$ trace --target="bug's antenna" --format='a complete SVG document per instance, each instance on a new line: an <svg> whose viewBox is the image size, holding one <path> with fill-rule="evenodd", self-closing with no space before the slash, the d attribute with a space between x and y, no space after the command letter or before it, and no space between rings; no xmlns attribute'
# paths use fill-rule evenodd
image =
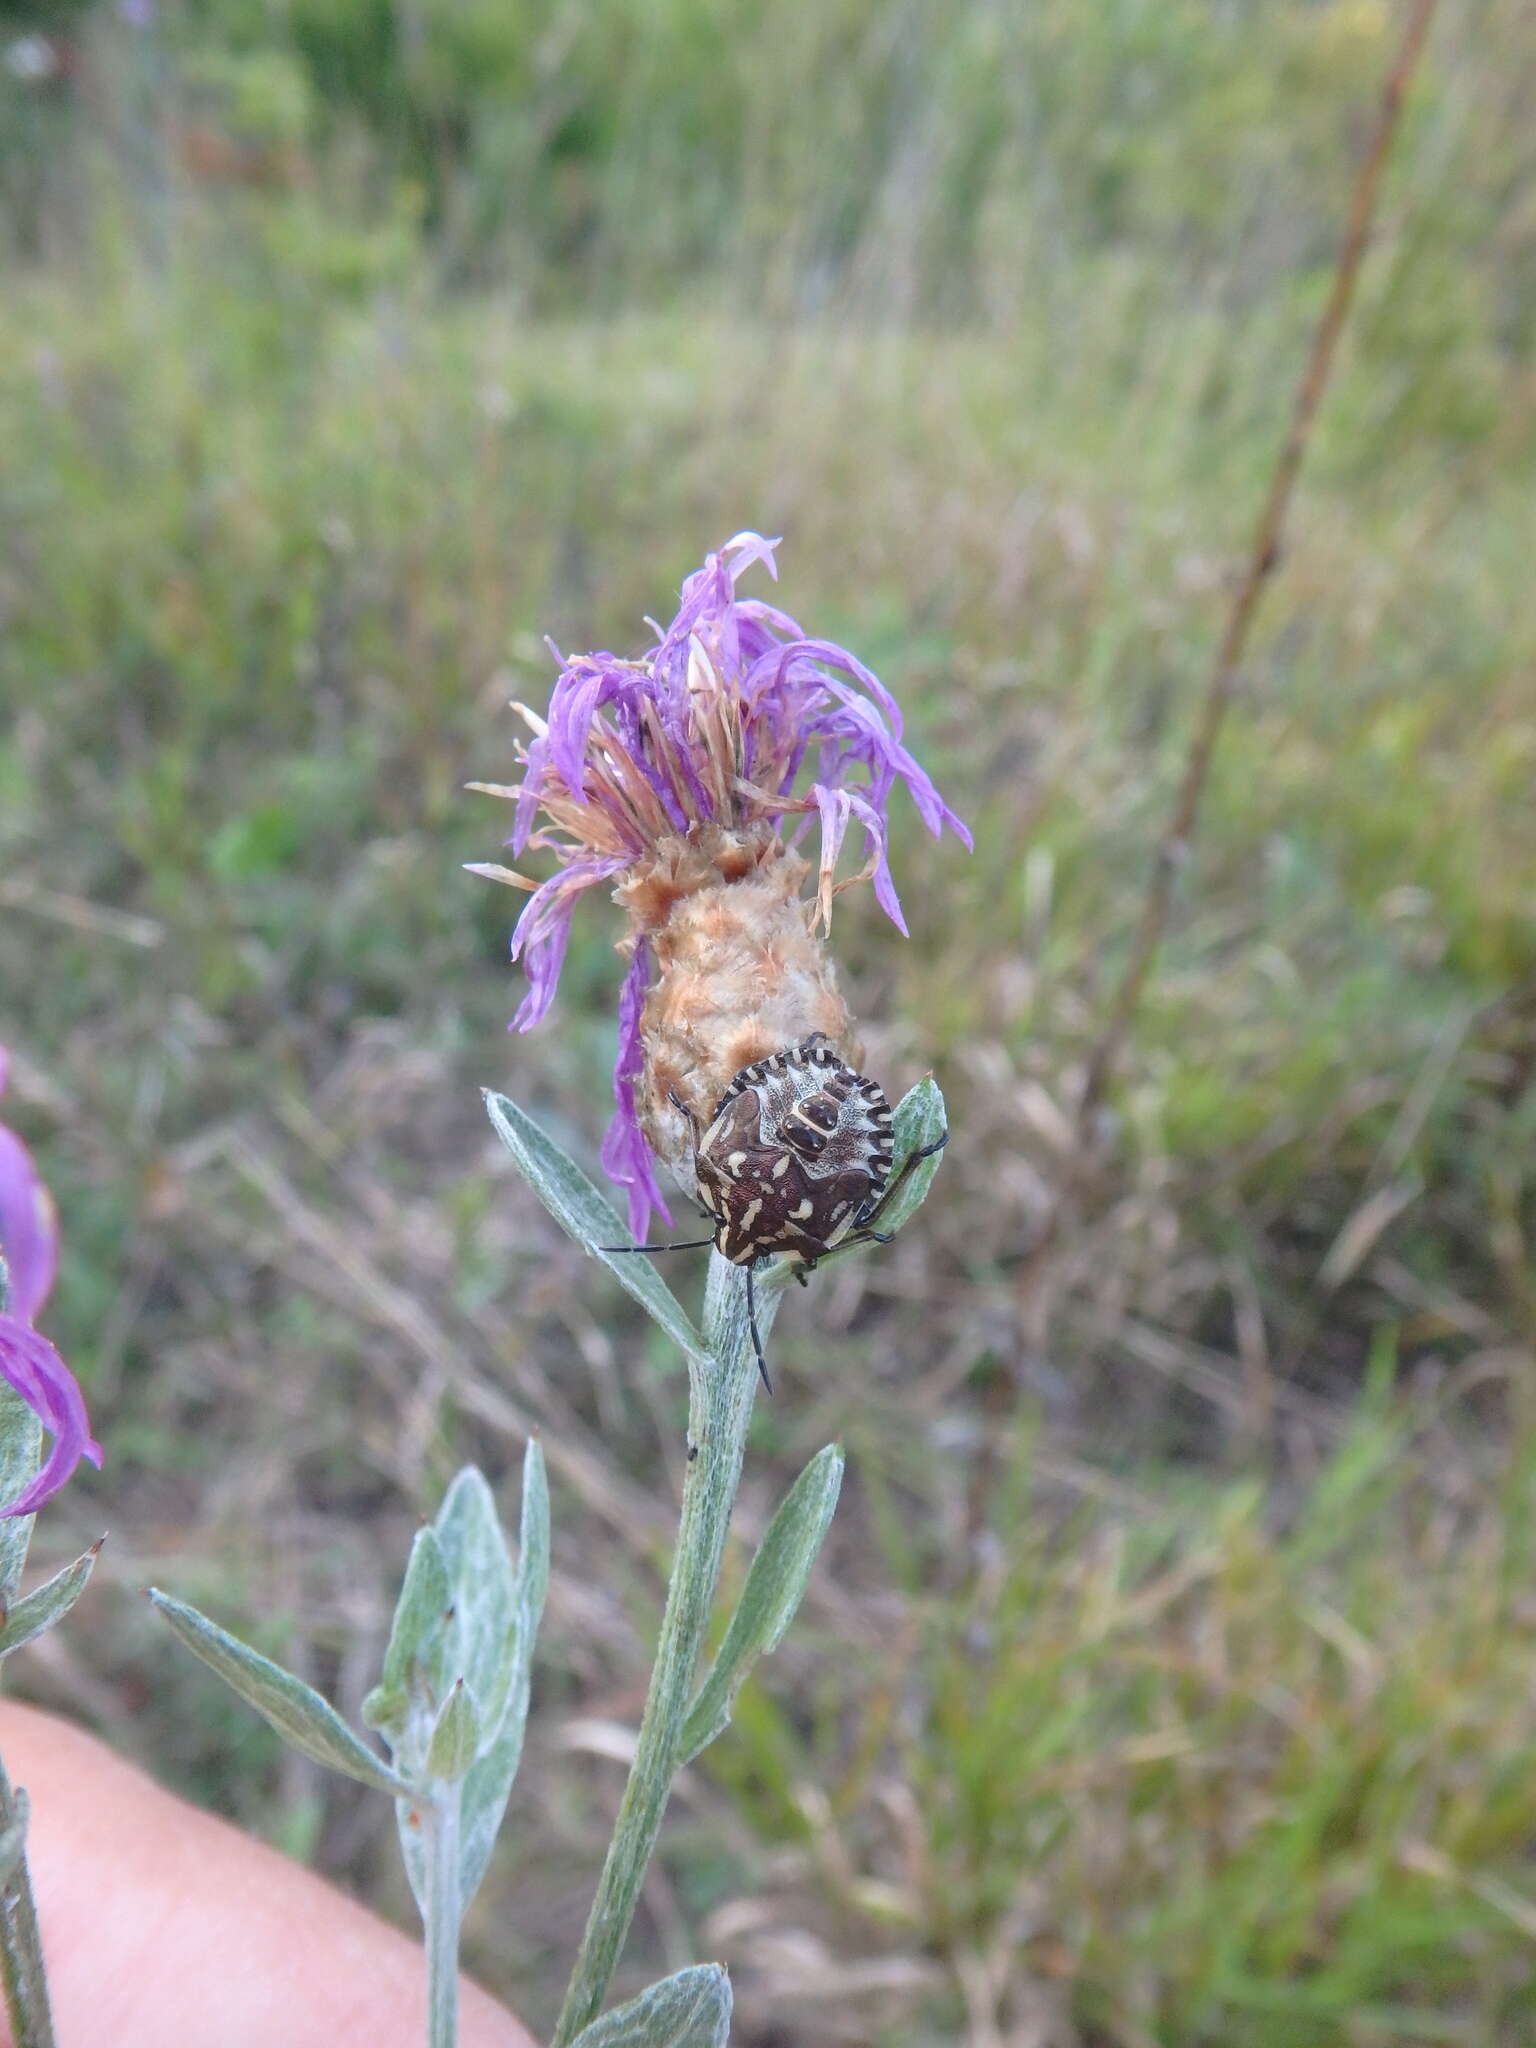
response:
<svg viewBox="0 0 1536 2048"><path fill-rule="evenodd" d="M711 1236L703 1239L663 1244L629 1245L597 1245L597 1250L607 1253L652 1253L701 1248L715 1244L715 1238Z"/></svg>
<svg viewBox="0 0 1536 2048"><path fill-rule="evenodd" d="M766 1364L756 1318L754 1280L754 1260L746 1264L746 1286L749 1321L757 1365L766 1391L771 1398L773 1391Z"/></svg>

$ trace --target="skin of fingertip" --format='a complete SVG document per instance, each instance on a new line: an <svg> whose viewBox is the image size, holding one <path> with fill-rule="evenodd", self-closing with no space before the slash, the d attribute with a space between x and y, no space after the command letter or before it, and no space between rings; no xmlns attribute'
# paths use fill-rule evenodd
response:
<svg viewBox="0 0 1536 2048"><path fill-rule="evenodd" d="M28 1790L31 1807L28 1849L61 2048L273 2048L419 2048L424 2037L425 1973L420 1946L281 1853L166 1792L98 1740L52 1714L0 1702L0 1749L13 1783ZM460 2048L537 2048L532 2035L484 1992L466 1981L462 1988ZM10 2031L0 2014L0 2048L11 2048Z"/></svg>

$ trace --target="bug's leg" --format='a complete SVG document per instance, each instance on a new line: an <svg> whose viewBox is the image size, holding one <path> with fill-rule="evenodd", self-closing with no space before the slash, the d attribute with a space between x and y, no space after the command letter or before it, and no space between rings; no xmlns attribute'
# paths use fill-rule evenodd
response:
<svg viewBox="0 0 1536 2048"><path fill-rule="evenodd" d="M771 1398L773 1391L766 1364L756 1317L754 1281L755 1260L746 1264L746 1286L749 1323L757 1364L765 1390Z"/></svg>
<svg viewBox="0 0 1536 2048"><path fill-rule="evenodd" d="M668 1093L668 1099L684 1117L688 1123L696 1154L699 1140L698 1121L693 1111L681 1099L676 1090L672 1089Z"/></svg>
<svg viewBox="0 0 1536 2048"><path fill-rule="evenodd" d="M869 1229L919 1162L942 1151L948 1142L950 1134L947 1128L936 1141L913 1152L904 1163L901 1171L870 1210L856 1219L854 1231L842 1242L863 1241L889 1242L889 1237Z"/></svg>
<svg viewBox="0 0 1536 2048"><path fill-rule="evenodd" d="M833 1248L839 1252L848 1248L863 1244L872 1243L884 1245L893 1241L894 1233L882 1232L869 1228L862 1228L851 1232Z"/></svg>
<svg viewBox="0 0 1536 2048"><path fill-rule="evenodd" d="M715 1204L706 1198L699 1170L699 1156L700 1134L698 1120L690 1107L683 1102L675 1089L669 1089L667 1098L686 1120L689 1129L692 1146L696 1193L701 1206L712 1214L716 1213Z"/></svg>
<svg viewBox="0 0 1536 2048"><path fill-rule="evenodd" d="M715 1244L714 1235L703 1239L663 1244L625 1245L603 1245L595 1248L609 1254L652 1253L701 1248Z"/></svg>

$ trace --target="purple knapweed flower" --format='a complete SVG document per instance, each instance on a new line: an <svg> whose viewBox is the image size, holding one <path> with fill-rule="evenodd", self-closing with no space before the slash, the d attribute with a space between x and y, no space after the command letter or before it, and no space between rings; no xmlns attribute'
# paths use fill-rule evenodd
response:
<svg viewBox="0 0 1536 2048"><path fill-rule="evenodd" d="M101 1449L90 1437L87 1411L77 1382L55 1347L31 1326L52 1287L57 1265L58 1234L51 1200L26 1147L14 1133L0 1124L0 1253L6 1276L5 1310L0 1313L0 1375L32 1410L55 1439L39 1472L15 1500L0 1506L0 1518L32 1513L68 1480L83 1456L100 1466ZM0 1094L6 1083L6 1055L0 1046Z"/></svg>
<svg viewBox="0 0 1536 2048"><path fill-rule="evenodd" d="M678 614L638 659L597 652L561 662L546 718L515 705L534 737L519 750L521 783L470 785L514 802L513 855L537 848L555 855L557 871L541 884L503 866L476 864L471 871L532 891L512 937L530 986L512 1024L526 1032L546 1014L555 993L577 900L604 884L629 914L612 1119L601 1156L611 1178L628 1190L631 1228L641 1237L653 1205L667 1215L654 1169L657 1155L693 1191L688 1112L705 1119L732 1076L756 1059L820 1031L852 1062L858 1046L821 940L836 893L865 879L898 929L906 929L888 862L888 800L903 783L929 831L971 836L902 742L901 711L883 683L846 648L806 634L793 618L761 600L737 597L737 579L759 561L776 578L775 541L741 532L684 582ZM862 834L866 857L859 874L836 881L836 863L851 827ZM820 831L814 892L801 893L810 867L793 846L813 820Z"/></svg>

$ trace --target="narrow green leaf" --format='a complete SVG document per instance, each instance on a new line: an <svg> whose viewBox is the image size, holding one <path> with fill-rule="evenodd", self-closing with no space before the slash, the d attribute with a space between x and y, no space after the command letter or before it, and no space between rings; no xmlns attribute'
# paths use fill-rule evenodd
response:
<svg viewBox="0 0 1536 2048"><path fill-rule="evenodd" d="M69 1612L84 1589L101 1547L99 1541L79 1558L10 1607L0 1628L0 1658L5 1657L43 1633Z"/></svg>
<svg viewBox="0 0 1536 2048"><path fill-rule="evenodd" d="M827 1446L808 1464L776 1511L757 1552L719 1652L686 1717L680 1739L679 1760L686 1763L711 1743L729 1723L733 1700L758 1658L776 1648L797 1611L838 1499L845 1460L840 1446Z"/></svg>
<svg viewBox="0 0 1536 2048"><path fill-rule="evenodd" d="M446 1563L435 1529L426 1526L417 1532L398 1600L379 1683L363 1702L363 1719L367 1725L387 1734L392 1748L398 1751L410 1712L413 1687L418 1685L433 1698L440 1697L449 1682L443 1667L452 1600Z"/></svg>
<svg viewBox="0 0 1536 2048"><path fill-rule="evenodd" d="M615 1255L602 1248L625 1243L630 1233L595 1186L539 1126L507 1098L488 1090L485 1097L491 1121L527 1180L561 1226L588 1252L599 1259L689 1358L696 1363L707 1364L707 1353L697 1329L648 1259L642 1255Z"/></svg>
<svg viewBox="0 0 1536 2048"><path fill-rule="evenodd" d="M411 1787L385 1765L345 1723L330 1704L301 1680L220 1628L194 1608L151 1587L148 1597L182 1641L300 1752L363 1783L397 1795L410 1796Z"/></svg>
<svg viewBox="0 0 1536 2048"><path fill-rule="evenodd" d="M481 1737L480 1715L473 1696L462 1678L453 1685L439 1713L428 1745L423 1772L428 1779L455 1782L466 1774L477 1758Z"/></svg>
<svg viewBox="0 0 1536 2048"><path fill-rule="evenodd" d="M43 1437L42 1425L33 1410L8 1386L0 1385L0 1505L15 1499L32 1480L40 1467ZM0 1519L0 1604L9 1602L19 1587L36 1515Z"/></svg>
<svg viewBox="0 0 1536 2048"><path fill-rule="evenodd" d="M544 1463L539 1443L530 1439L524 1457L518 1561L513 1600L514 1614L503 1686L495 1703L499 1726L489 1703L482 1717L486 1734L496 1730L487 1748L465 1777L460 1809L461 1891L465 1905L473 1897L488 1867L521 1756L530 1696L532 1654L547 1594L550 1547L549 1497Z"/></svg>
<svg viewBox="0 0 1536 2048"><path fill-rule="evenodd" d="M688 1968L654 1985L634 1999L596 2019L577 2036L571 2048L726 2048L732 2012L732 1997L728 1974L721 1965L712 1964Z"/></svg>

